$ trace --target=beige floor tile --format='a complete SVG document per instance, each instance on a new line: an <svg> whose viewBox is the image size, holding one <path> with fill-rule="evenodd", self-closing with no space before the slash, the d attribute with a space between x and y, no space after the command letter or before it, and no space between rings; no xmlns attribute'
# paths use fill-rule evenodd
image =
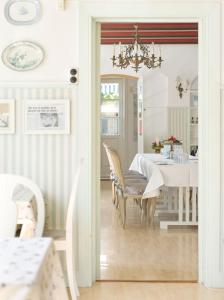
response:
<svg viewBox="0 0 224 300"><path fill-rule="evenodd" d="M124 230L121 225L118 212L112 203L111 198L111 183L103 180L101 192L101 236L100 279L133 280L197 280L197 266L198 262L197 249L198 241L197 228L174 228L166 230L160 230L158 220L154 228L148 228L140 222L140 211L137 205L132 201L128 202L127 213L127 228Z"/></svg>
<svg viewBox="0 0 224 300"><path fill-rule="evenodd" d="M201 285L197 284L181 283L183 284L165 283L167 284L157 283L97 283L91 288L80 289L81 294L78 300L224 300L224 289L207 289Z"/></svg>

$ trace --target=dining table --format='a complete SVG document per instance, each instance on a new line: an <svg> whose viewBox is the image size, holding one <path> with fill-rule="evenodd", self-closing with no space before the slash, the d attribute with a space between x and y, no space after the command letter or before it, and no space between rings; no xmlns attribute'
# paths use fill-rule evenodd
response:
<svg viewBox="0 0 224 300"><path fill-rule="evenodd" d="M64 278L58 254L55 250L53 240L49 238L0 238L0 300L69 300Z"/></svg>
<svg viewBox="0 0 224 300"><path fill-rule="evenodd" d="M197 225L197 207L198 173L198 158L193 156L189 156L189 159L182 163L178 163L173 159L166 159L163 155L154 153L137 153L134 158L129 168L129 170L138 172L146 177L148 182L147 183L142 199L147 199L150 201L151 198L159 198L161 194L161 187L170 187L178 189L178 200L177 198L178 206L178 220L171 220L160 221L160 228L166 229L170 226L175 225Z"/></svg>

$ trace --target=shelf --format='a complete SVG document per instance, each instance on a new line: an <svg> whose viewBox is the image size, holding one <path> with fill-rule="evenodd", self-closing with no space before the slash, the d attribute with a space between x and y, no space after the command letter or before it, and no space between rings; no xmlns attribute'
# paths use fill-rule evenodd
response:
<svg viewBox="0 0 224 300"><path fill-rule="evenodd" d="M198 126L198 123L190 123L191 126Z"/></svg>

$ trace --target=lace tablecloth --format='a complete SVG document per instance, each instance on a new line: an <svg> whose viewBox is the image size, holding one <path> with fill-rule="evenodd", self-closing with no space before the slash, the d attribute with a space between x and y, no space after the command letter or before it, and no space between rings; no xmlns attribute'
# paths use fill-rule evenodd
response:
<svg viewBox="0 0 224 300"><path fill-rule="evenodd" d="M4 239L0 239L0 300L69 300L67 293L64 279L58 255L55 251L53 246L53 242L51 238L32 238L28 239L16 238L8 238Z"/></svg>

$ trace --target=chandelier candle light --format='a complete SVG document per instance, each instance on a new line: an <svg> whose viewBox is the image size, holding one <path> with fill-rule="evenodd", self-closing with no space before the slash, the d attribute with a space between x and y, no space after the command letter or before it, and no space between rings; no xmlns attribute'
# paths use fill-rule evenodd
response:
<svg viewBox="0 0 224 300"><path fill-rule="evenodd" d="M155 54L155 48L154 41L150 46L141 43L138 32L138 27L139 26L135 25L135 33L134 40L132 44L122 46L120 41L119 44L119 53L116 57L116 46L114 43L113 54L113 55L111 59L113 64L113 67L117 67L123 69L128 68L126 67L130 66L134 69L136 73L141 69L142 65L145 66L150 69L152 68L161 67L161 62L162 64L163 60L161 56L161 47L157 47L158 49L159 54L158 58Z"/></svg>

